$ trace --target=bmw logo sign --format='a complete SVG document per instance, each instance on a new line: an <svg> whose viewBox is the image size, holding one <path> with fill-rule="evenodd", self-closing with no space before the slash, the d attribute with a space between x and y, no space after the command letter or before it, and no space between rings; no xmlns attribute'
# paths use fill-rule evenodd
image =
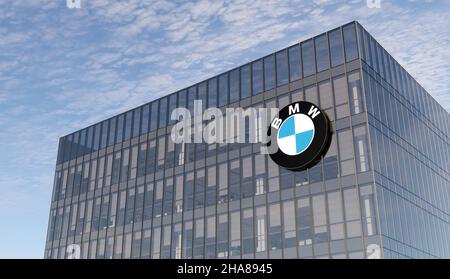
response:
<svg viewBox="0 0 450 279"><path fill-rule="evenodd" d="M268 144L272 160L279 165L294 171L303 170L319 162L322 155L327 151L331 141L330 124L326 115L314 104L307 102L296 102L281 109L278 115L272 121L268 131L269 140Z"/></svg>

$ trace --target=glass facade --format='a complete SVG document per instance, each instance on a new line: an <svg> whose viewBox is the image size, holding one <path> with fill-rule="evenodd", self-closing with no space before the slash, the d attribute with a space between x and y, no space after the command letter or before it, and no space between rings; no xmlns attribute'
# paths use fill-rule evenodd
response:
<svg viewBox="0 0 450 279"><path fill-rule="evenodd" d="M300 43L66 136L60 139L45 251L45 258L69 258L75 246L82 258L417 258L446 258L450 255L449 210L450 193L448 168L449 152L448 114L378 43L360 24L353 22ZM318 164L302 172L293 172L279 167L266 155L260 154L260 144L218 144L196 143L175 144L169 136L175 121L170 119L170 112L177 107L187 107L193 112L194 99L202 99L204 107L283 107L292 102L304 100L317 104L331 119L333 135L330 148Z"/></svg>

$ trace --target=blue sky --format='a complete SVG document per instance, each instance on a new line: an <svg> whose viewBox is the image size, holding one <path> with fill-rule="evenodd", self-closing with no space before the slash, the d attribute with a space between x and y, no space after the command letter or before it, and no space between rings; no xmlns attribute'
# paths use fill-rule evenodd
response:
<svg viewBox="0 0 450 279"><path fill-rule="evenodd" d="M71 132L219 73L350 21L357 20L449 111L450 106L450 4L447 0L437 1L393 1L381 0L381 8L367 8L366 0L262 1L232 0L222 1L137 1L81 0L82 9L67 9L65 0L0 0L0 251L0 258L43 258L58 138Z"/></svg>

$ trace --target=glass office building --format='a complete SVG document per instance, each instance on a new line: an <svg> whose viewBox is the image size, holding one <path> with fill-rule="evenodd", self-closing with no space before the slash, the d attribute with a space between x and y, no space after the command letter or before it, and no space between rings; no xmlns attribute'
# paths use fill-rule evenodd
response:
<svg viewBox="0 0 450 279"><path fill-rule="evenodd" d="M450 257L449 208L449 115L359 23L352 22L269 55L66 136L60 139L45 251L45 258L112 258L429 258L446 258ZM332 123L333 134L330 148L318 164L304 171L294 172L279 167L268 156L260 153L260 144L243 143L237 144L173 143L169 135L175 122L169 118L171 111L179 106L193 109L194 99L203 100L204 107L283 107L292 102L306 100L319 106L328 116Z"/></svg>

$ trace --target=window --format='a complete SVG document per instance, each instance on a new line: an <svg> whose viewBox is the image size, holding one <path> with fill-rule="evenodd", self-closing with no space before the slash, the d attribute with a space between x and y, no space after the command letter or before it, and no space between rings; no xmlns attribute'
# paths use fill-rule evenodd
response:
<svg viewBox="0 0 450 279"><path fill-rule="evenodd" d="M156 217L161 217L162 213L163 194L164 190L163 185L164 184L163 180L161 180L156 182L155 192L154 201L153 216Z"/></svg>
<svg viewBox="0 0 450 279"><path fill-rule="evenodd" d="M219 108L228 104L228 73L224 74L222 74L219 78Z"/></svg>
<svg viewBox="0 0 450 279"><path fill-rule="evenodd" d="M308 77L316 72L314 60L315 62L314 49L314 43L312 39L308 41L301 44L302 50L303 71L304 77Z"/></svg>
<svg viewBox="0 0 450 279"><path fill-rule="evenodd" d="M357 172L364 172L369 170L370 168L369 164L370 160L369 159L368 142L366 129L365 125L361 125L361 126L354 127L354 131L353 129L354 134L355 154Z"/></svg>
<svg viewBox="0 0 450 279"><path fill-rule="evenodd" d="M234 160L229 163L229 175L228 179L229 183L228 182L229 190L229 201L241 199L240 198L240 183L241 173L240 171L241 169L239 160Z"/></svg>
<svg viewBox="0 0 450 279"><path fill-rule="evenodd" d="M219 165L219 182L218 199L218 203L223 203L228 201L228 169L227 162L223 164Z"/></svg>
<svg viewBox="0 0 450 279"><path fill-rule="evenodd" d="M358 58L358 49L357 45L355 29L355 25L353 24L349 24L351 25L348 25L343 28L344 42L345 50L346 62L349 62L353 60Z"/></svg>
<svg viewBox="0 0 450 279"><path fill-rule="evenodd" d="M317 71L320 72L324 70L326 70L330 68L329 52L327 35L325 34L315 38L316 52Z"/></svg>
<svg viewBox="0 0 450 279"><path fill-rule="evenodd" d="M175 178L175 195L174 212L177 213L181 213L183 210L183 175L180 175Z"/></svg>
<svg viewBox="0 0 450 279"><path fill-rule="evenodd" d="M183 231L183 241L182 258L186 258L187 259L192 258L193 244L193 222L191 221L186 221L184 222Z"/></svg>
<svg viewBox="0 0 450 279"><path fill-rule="evenodd" d="M329 80L327 80L320 83L319 84L319 91L320 105L322 109L326 111L327 115L330 119L330 120L334 120L334 112L333 108L334 104L332 91L331 86L331 84Z"/></svg>
<svg viewBox="0 0 450 279"><path fill-rule="evenodd" d="M194 101L197 100L197 87L195 86L193 86L188 89L187 100L187 106L192 117L193 114L194 116ZM207 102L203 101L203 105L206 105L206 103Z"/></svg>
<svg viewBox="0 0 450 279"><path fill-rule="evenodd" d="M270 250L276 250L281 248L281 224L280 209L280 205L281 204L277 203L275 204L271 204L269 207L269 246Z"/></svg>
<svg viewBox="0 0 450 279"><path fill-rule="evenodd" d="M377 226L375 210L374 201L374 196L372 188L372 185L365 185L360 187L360 198L362 217L363 224L364 236L371 236L377 234Z"/></svg>
<svg viewBox="0 0 450 279"><path fill-rule="evenodd" d="M153 229L153 237L152 254L152 258L155 259L159 259L160 257L161 233L161 229L160 227L156 227L154 228Z"/></svg>
<svg viewBox="0 0 450 279"><path fill-rule="evenodd" d="M177 259L181 259L181 255L182 249L181 251L182 239L182 224L180 223L176 223L172 225L174 226L173 227L172 232L173 230L172 239L172 247L171 258Z"/></svg>
<svg viewBox="0 0 450 279"><path fill-rule="evenodd" d="M249 254L254 252L254 234L253 213L253 209L245 209L247 210L243 210L242 217L242 238L243 254Z"/></svg>
<svg viewBox="0 0 450 279"><path fill-rule="evenodd" d="M134 216L134 223L138 223L142 222L143 218L144 197L145 193L145 189L144 185L139 185L136 191L135 205Z"/></svg>
<svg viewBox="0 0 450 279"><path fill-rule="evenodd" d="M349 238L361 236L361 232L360 211L358 201L357 188L344 189L344 199L345 215L346 221L347 237Z"/></svg>
<svg viewBox="0 0 450 279"><path fill-rule="evenodd" d="M360 76L359 71L349 74L348 79L348 84L350 100L350 107L352 115L357 114L363 112L362 93Z"/></svg>
<svg viewBox="0 0 450 279"><path fill-rule="evenodd" d="M163 230L162 249L162 257L160 258L166 259L170 258L171 246L171 225L166 225Z"/></svg>
<svg viewBox="0 0 450 279"><path fill-rule="evenodd" d="M264 60L264 74L265 86L265 90L269 90L274 88L275 86L275 64L274 57L272 54L271 56L265 57Z"/></svg>
<svg viewBox="0 0 450 279"><path fill-rule="evenodd" d="M242 194L243 198L245 198L253 196L253 191L254 193L253 186L253 171L252 158L250 155L249 157L243 158L242 161L242 182L241 180L242 188ZM260 164L260 162L257 163Z"/></svg>
<svg viewBox="0 0 450 279"><path fill-rule="evenodd" d="M251 88L251 72L250 65L246 65L241 67L241 100L250 96Z"/></svg>
<svg viewBox="0 0 450 279"><path fill-rule="evenodd" d="M101 123L99 123L95 125L94 143L93 146L94 150L98 150L99 148L100 141L101 127ZM78 135L76 138L76 140L78 140ZM77 135L79 134L75 134ZM76 146L75 144L74 146ZM72 157L74 157L73 155Z"/></svg>
<svg viewBox="0 0 450 279"><path fill-rule="evenodd" d="M262 60L258 60L258 61L252 63L253 83L253 95L256 95L262 92L263 90L263 65Z"/></svg>
<svg viewBox="0 0 450 279"><path fill-rule="evenodd" d="M159 171L164 169L164 163L166 158L165 155L165 136L163 136L158 139L158 147L157 166L157 170Z"/></svg>
<svg viewBox="0 0 450 279"><path fill-rule="evenodd" d="M196 96L196 88L195 86L190 88L189 101L189 107L191 111L191 116L198 112L193 111L194 109L194 103L195 99L201 100L202 101L202 105L201 109L204 111L207 105L207 82L203 82L198 85L198 97L194 97Z"/></svg>
<svg viewBox="0 0 450 279"><path fill-rule="evenodd" d="M134 110L133 117L133 130L132 137L135 137L140 135L140 128L141 112L142 108L138 108Z"/></svg>
<svg viewBox="0 0 450 279"><path fill-rule="evenodd" d="M230 247L230 256L236 256L240 255L241 249L241 240L240 233L241 229L240 224L240 211L236 211L238 212L233 212L231 213L231 217L230 240L231 240Z"/></svg>
<svg viewBox="0 0 450 279"><path fill-rule="evenodd" d="M318 97L316 85L314 85L305 89L305 100L314 104L318 104ZM284 106L279 106L282 107Z"/></svg>
<svg viewBox="0 0 450 279"><path fill-rule="evenodd" d="M268 192L278 191L279 189L279 169L278 165L273 162L271 159L267 161L268 163L268 176L269 182L268 180L269 188Z"/></svg>
<svg viewBox="0 0 450 279"><path fill-rule="evenodd" d="M228 230L229 232L228 223L228 214L226 213L218 216L217 229L217 258L223 258L228 257L228 246L229 248L228 241L229 237Z"/></svg>
<svg viewBox="0 0 450 279"><path fill-rule="evenodd" d="M344 226L342 202L341 195L340 191L336 191L328 193L328 209L330 220L330 236L331 240L335 240L344 239Z"/></svg>
<svg viewBox="0 0 450 279"><path fill-rule="evenodd" d="M313 211L314 233L314 237L315 243L318 243L327 242L328 240L327 219L325 207L325 199L323 194L321 195L317 195L312 197Z"/></svg>
<svg viewBox="0 0 450 279"><path fill-rule="evenodd" d="M149 114L150 104L149 106L148 104L143 107L142 115L141 128L141 134L146 134L148 132L149 118Z"/></svg>
<svg viewBox="0 0 450 279"><path fill-rule="evenodd" d="M129 173L129 165L130 151L128 147L127 149L123 149L122 154L122 163L120 177L120 182L124 182L127 181ZM100 166L102 162L100 160ZM103 169L103 167L100 168Z"/></svg>
<svg viewBox="0 0 450 279"><path fill-rule="evenodd" d="M158 119L158 101L154 101L151 105L151 109L150 126L150 130L152 131L156 129L157 129Z"/></svg>
<svg viewBox="0 0 450 279"><path fill-rule="evenodd" d="M288 49L289 59L289 68L290 80L292 83L292 81L300 79L302 74L301 63L301 58L300 45L296 45L296 46L291 47Z"/></svg>
<svg viewBox="0 0 450 279"><path fill-rule="evenodd" d="M204 219L199 219L195 220L195 229L194 248L194 258L203 258L204 232Z"/></svg>
<svg viewBox="0 0 450 279"><path fill-rule="evenodd" d="M170 95L169 98L168 115L168 124L170 125L175 123L175 121L171 119L171 115L173 111L177 108L177 93Z"/></svg>
<svg viewBox="0 0 450 279"><path fill-rule="evenodd" d="M160 99L159 104L160 102L159 115L159 128L161 128L167 125L167 121L166 123L167 117L167 97Z"/></svg>
<svg viewBox="0 0 450 279"><path fill-rule="evenodd" d="M125 114L125 129L124 140L126 140L130 139L131 135L132 127L132 115L133 115L132 111L130 111Z"/></svg>
<svg viewBox="0 0 450 279"><path fill-rule="evenodd" d="M206 228L205 249L205 258L215 258L216 254L216 246L215 248L216 240L216 218L215 216L211 216L206 218Z"/></svg>
<svg viewBox="0 0 450 279"><path fill-rule="evenodd" d="M353 138L351 134L351 130L349 129L345 129L347 130L339 131L338 133L339 153L340 165L340 169L341 175L346 175L355 173L355 171L353 161Z"/></svg>
<svg viewBox="0 0 450 279"><path fill-rule="evenodd" d="M102 134L101 138L100 149L105 148L107 146L108 128L109 121L103 121L102 124Z"/></svg>
<svg viewBox="0 0 450 279"><path fill-rule="evenodd" d="M283 202L283 224L284 230L283 228L284 238L284 247L287 248L296 247L296 241L297 243L296 236L295 211L295 208L294 201L285 201L287 202Z"/></svg>
<svg viewBox="0 0 450 279"><path fill-rule="evenodd" d="M236 69L230 72L230 103L233 103L239 100L239 91L238 93L239 87L239 69Z"/></svg>
<svg viewBox="0 0 450 279"><path fill-rule="evenodd" d="M261 206L256 208L256 252L262 252L266 250L266 231L265 233L266 225L266 208L265 206Z"/></svg>
<svg viewBox="0 0 450 279"><path fill-rule="evenodd" d="M204 207L205 199L205 183L206 185L205 178L205 171L204 169L200 169L196 171L195 188L195 208L202 208Z"/></svg>
<svg viewBox="0 0 450 279"><path fill-rule="evenodd" d="M165 181L163 197L164 202L163 203L163 216L166 216L172 214L173 202L173 192L174 190L173 179L171 176L170 178L166 178Z"/></svg>
<svg viewBox="0 0 450 279"><path fill-rule="evenodd" d="M185 178L184 191L184 211L191 210L193 209L194 189L194 173L192 172L185 174Z"/></svg>
<svg viewBox="0 0 450 279"><path fill-rule="evenodd" d="M284 50L277 53L276 54L276 61L277 71L276 75L277 79L277 86L285 85L288 81L287 54L286 50Z"/></svg>
<svg viewBox="0 0 450 279"><path fill-rule="evenodd" d="M350 115L350 111L348 102L348 98L347 83L345 79L345 76L341 76L333 79L334 92L336 108L336 118L338 119L346 117Z"/></svg>
<svg viewBox="0 0 450 279"><path fill-rule="evenodd" d="M217 167L213 166L207 169L207 178L206 197L206 206L215 205L216 203L216 176L216 168Z"/></svg>
<svg viewBox="0 0 450 279"><path fill-rule="evenodd" d="M265 178L266 170L265 159L265 155L261 154L255 154L254 164L255 170L255 175L254 179L255 187L254 192L255 190L255 195L260 195L265 193L266 192L265 187Z"/></svg>
<svg viewBox="0 0 450 279"><path fill-rule="evenodd" d="M115 140L116 124L116 118L113 118L108 121L110 122L109 124L110 128L109 129L108 146L115 144Z"/></svg>
<svg viewBox="0 0 450 279"><path fill-rule="evenodd" d="M343 64L344 60L343 51L342 40L341 36L341 32L340 28L330 32L329 35L330 50L331 58L331 66L334 67Z"/></svg>
<svg viewBox="0 0 450 279"><path fill-rule="evenodd" d="M208 81L208 107L216 107L217 105L217 78L213 78Z"/></svg>

